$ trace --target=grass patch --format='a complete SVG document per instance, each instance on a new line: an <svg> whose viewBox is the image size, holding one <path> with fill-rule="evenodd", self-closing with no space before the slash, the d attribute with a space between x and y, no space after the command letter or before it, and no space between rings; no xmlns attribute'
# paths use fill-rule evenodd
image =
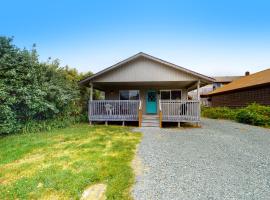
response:
<svg viewBox="0 0 270 200"><path fill-rule="evenodd" d="M234 120L241 123L249 124L257 126L268 127L270 127L270 106L265 106L256 104L252 104L245 107L243 108L233 109L225 107L202 107L202 116L204 117L216 119L225 119Z"/></svg>
<svg viewBox="0 0 270 200"><path fill-rule="evenodd" d="M53 130L54 131L29 134L13 135L0 138L0 199L79 199L86 188L94 184L103 183L107 185L106 195L108 199L130 199L129 191L134 179L133 171L130 165L134 155L136 147L140 140L141 136L139 133L132 133L129 128L116 126L94 126L90 127L86 124L78 124L69 128Z"/></svg>

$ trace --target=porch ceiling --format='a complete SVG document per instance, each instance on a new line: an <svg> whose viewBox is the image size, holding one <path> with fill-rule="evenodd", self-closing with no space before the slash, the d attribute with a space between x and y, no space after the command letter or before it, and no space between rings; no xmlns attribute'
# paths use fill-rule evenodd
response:
<svg viewBox="0 0 270 200"><path fill-rule="evenodd" d="M154 87L157 88L169 88L167 89L174 88L178 88L195 89L196 87L197 81L162 81L158 82L97 82L93 83L93 87L96 89L103 90L105 90L109 88L139 88L137 87L144 88ZM201 87L207 85L207 83L201 82Z"/></svg>

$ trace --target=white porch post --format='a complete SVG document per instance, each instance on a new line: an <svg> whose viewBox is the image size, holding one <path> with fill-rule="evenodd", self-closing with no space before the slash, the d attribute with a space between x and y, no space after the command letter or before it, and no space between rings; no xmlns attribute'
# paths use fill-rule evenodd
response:
<svg viewBox="0 0 270 200"><path fill-rule="evenodd" d="M93 99L93 85L94 84L90 83L90 101L94 100Z"/></svg>
<svg viewBox="0 0 270 200"><path fill-rule="evenodd" d="M201 106L200 101L200 91L199 93L200 85L200 80L198 80L197 85L197 93L198 107L198 115L197 113L198 117L197 115L199 121L200 121L200 113L201 111L200 104ZM197 121L197 126L200 126L200 122L198 122Z"/></svg>
<svg viewBox="0 0 270 200"><path fill-rule="evenodd" d="M88 114L89 112L88 116L89 120L89 125L92 125L91 116L90 117L91 110L89 109L91 109L90 105L90 101L94 100L93 99L93 84L92 83L88 84L90 85L90 95L88 107Z"/></svg>
<svg viewBox="0 0 270 200"><path fill-rule="evenodd" d="M198 80L197 85L197 100L200 100L200 94L199 90L200 86L200 80Z"/></svg>

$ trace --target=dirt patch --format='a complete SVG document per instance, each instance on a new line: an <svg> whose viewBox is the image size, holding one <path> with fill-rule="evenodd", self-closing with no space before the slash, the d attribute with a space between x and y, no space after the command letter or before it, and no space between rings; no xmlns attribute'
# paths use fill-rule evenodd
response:
<svg viewBox="0 0 270 200"><path fill-rule="evenodd" d="M91 186L84 191L82 195L81 200L105 200L106 198L105 194L106 188L106 186L107 185L99 183L101 184L96 184Z"/></svg>
<svg viewBox="0 0 270 200"><path fill-rule="evenodd" d="M61 192L58 192L50 190L45 190L42 196L43 197L39 197L40 200L60 200L65 199L64 196L65 198L65 193ZM34 199L36 198L32 198L30 199Z"/></svg>
<svg viewBox="0 0 270 200"><path fill-rule="evenodd" d="M132 161L131 165L133 169L136 176L141 176L144 172L149 170L149 167L145 166L143 163L141 158L139 157L138 152L138 146L137 144L135 155L133 160Z"/></svg>
<svg viewBox="0 0 270 200"><path fill-rule="evenodd" d="M143 167L141 158L137 155L137 152L133 160L132 161L132 167L136 176L141 176L143 173Z"/></svg>
<svg viewBox="0 0 270 200"><path fill-rule="evenodd" d="M36 153L34 154L25 156L24 158L16 160L13 162L0 166L0 170L3 174L2 173L2 177L0 177L0 183L3 184L8 184L19 179L23 177L28 177L34 174L36 170L37 166L38 168L40 166L38 164L43 162L45 159L45 155L39 154L40 153Z"/></svg>

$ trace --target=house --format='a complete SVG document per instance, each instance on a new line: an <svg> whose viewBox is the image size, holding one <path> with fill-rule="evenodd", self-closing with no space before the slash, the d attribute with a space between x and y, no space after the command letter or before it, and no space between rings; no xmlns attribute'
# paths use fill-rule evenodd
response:
<svg viewBox="0 0 270 200"><path fill-rule="evenodd" d="M243 107L249 105L247 104L256 103L264 105L270 105L270 68L250 75L248 74L241 78L236 80L231 83L212 92L207 95L210 97L212 106L216 106L239 107Z"/></svg>
<svg viewBox="0 0 270 200"><path fill-rule="evenodd" d="M89 106L89 122L98 121L104 121L106 124L110 121L122 121L124 126L125 121L138 121L140 126L162 126L162 122L178 122L179 126L181 122L189 122L200 123L200 109L199 94L195 100L188 100L188 91L190 91L212 83L214 80L209 77L149 55L144 53L139 53L80 81L80 84L86 85L91 88ZM105 100L93 100L93 89L97 89L105 92Z"/></svg>
<svg viewBox="0 0 270 200"><path fill-rule="evenodd" d="M213 83L200 88L199 91L200 97L200 101L202 105L207 106L211 106L211 101L209 101L208 93L209 93L232 82L233 81L238 79L242 77L243 76L215 76L217 77L212 77L215 79ZM196 98L197 92L197 90L192 90L194 91L189 92L189 96L192 98ZM250 72L246 72L247 75Z"/></svg>

